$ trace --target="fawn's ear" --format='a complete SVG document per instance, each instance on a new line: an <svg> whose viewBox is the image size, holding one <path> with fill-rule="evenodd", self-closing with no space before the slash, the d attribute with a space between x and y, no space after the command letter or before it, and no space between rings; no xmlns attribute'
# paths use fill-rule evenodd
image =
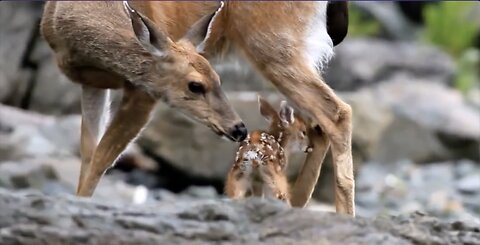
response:
<svg viewBox="0 0 480 245"><path fill-rule="evenodd" d="M280 110L279 115L281 121L284 126L287 126L293 124L295 120L294 111L294 109L290 106L288 105L286 101L282 101L280 106Z"/></svg>
<svg viewBox="0 0 480 245"><path fill-rule="evenodd" d="M169 37L162 31L150 20L135 10L129 5L127 1L123 1L124 8L131 20L132 25L135 35L139 42L145 50L154 55L158 57L167 57L169 49L173 43Z"/></svg>
<svg viewBox="0 0 480 245"><path fill-rule="evenodd" d="M266 120L270 122L273 120L278 118L277 113L273 107L265 100L259 96L258 97L259 109L261 114Z"/></svg>

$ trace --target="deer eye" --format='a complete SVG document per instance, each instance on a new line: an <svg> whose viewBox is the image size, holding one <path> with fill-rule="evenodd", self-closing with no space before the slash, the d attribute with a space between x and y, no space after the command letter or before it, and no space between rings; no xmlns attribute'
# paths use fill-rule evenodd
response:
<svg viewBox="0 0 480 245"><path fill-rule="evenodd" d="M192 81L188 83L188 87L191 92L197 94L204 94L206 90L205 89L205 88L201 83Z"/></svg>
<svg viewBox="0 0 480 245"><path fill-rule="evenodd" d="M301 133L302 137L306 137L306 131L301 131Z"/></svg>

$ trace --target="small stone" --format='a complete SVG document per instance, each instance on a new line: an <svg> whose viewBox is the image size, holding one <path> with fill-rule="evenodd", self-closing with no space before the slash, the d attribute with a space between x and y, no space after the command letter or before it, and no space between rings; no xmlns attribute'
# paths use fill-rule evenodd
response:
<svg viewBox="0 0 480 245"><path fill-rule="evenodd" d="M54 169L50 166L46 165L41 165L24 163L12 162L5 162L0 165L0 180L6 184L6 187L11 188L17 189L26 188L33 188L39 190L43 189L44 185L51 181L57 180L57 176Z"/></svg>
<svg viewBox="0 0 480 245"><path fill-rule="evenodd" d="M456 185L457 189L462 192L466 194L473 194L479 192L480 192L480 174L472 174L467 176L466 176L459 180Z"/></svg>
<svg viewBox="0 0 480 245"><path fill-rule="evenodd" d="M208 199L217 198L218 196L217 192L216 191L213 187L207 186L209 187L192 186L183 191L182 194L197 198L203 198Z"/></svg>
<svg viewBox="0 0 480 245"><path fill-rule="evenodd" d="M467 160L461 160L463 161L459 161L455 166L455 173L456 177L460 178L470 174L476 169L476 165L473 161Z"/></svg>

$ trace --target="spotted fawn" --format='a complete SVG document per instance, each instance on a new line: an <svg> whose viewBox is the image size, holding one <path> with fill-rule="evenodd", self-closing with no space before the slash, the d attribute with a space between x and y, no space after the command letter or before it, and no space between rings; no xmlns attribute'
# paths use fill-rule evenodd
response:
<svg viewBox="0 0 480 245"><path fill-rule="evenodd" d="M304 120L298 114L294 113L294 109L288 105L286 101L282 101L280 105L280 111L278 112L265 100L258 96L259 105L261 114L270 122L268 130L257 130L250 132L246 139L241 142L235 157L235 161L227 177L225 187L225 191L228 196L233 199L241 199L247 196L255 196L280 199L290 205L289 185L286 175L286 169L288 162L288 153L295 151L302 151L307 152L311 150L306 132L307 126Z"/></svg>

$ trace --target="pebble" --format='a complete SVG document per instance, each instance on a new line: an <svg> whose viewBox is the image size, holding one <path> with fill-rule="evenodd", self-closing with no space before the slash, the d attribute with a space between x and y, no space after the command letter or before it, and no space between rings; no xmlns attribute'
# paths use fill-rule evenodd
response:
<svg viewBox="0 0 480 245"><path fill-rule="evenodd" d="M480 191L480 174L472 174L462 178L457 182L456 186L458 190L466 194L470 194L479 193Z"/></svg>

